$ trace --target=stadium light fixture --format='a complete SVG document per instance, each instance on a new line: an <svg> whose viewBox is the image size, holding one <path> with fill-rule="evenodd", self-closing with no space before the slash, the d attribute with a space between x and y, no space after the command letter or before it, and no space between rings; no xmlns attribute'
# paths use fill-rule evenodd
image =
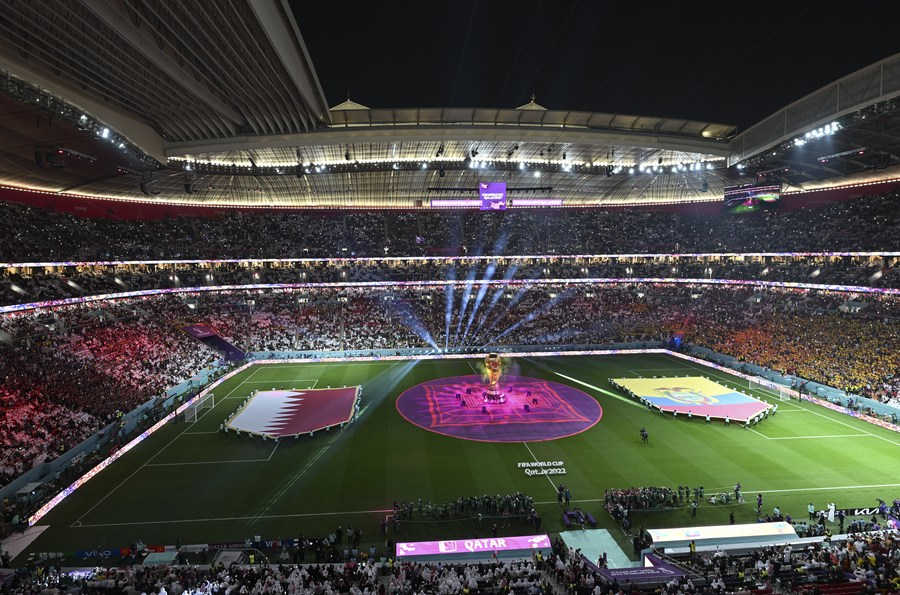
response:
<svg viewBox="0 0 900 595"><path fill-rule="evenodd" d="M541 176L541 172L539 170L535 170L533 174L533 175L535 178L539 178Z"/></svg>
<svg viewBox="0 0 900 595"><path fill-rule="evenodd" d="M522 161L520 161L519 164L519 170L525 170L526 167L524 162Z"/></svg>
<svg viewBox="0 0 900 595"><path fill-rule="evenodd" d="M101 132L101 136L103 139L107 139L108 138L110 133L109 129L104 127Z"/></svg>
<svg viewBox="0 0 900 595"><path fill-rule="evenodd" d="M635 172L634 168L632 167L633 168L629 168L628 173L633 175Z"/></svg>

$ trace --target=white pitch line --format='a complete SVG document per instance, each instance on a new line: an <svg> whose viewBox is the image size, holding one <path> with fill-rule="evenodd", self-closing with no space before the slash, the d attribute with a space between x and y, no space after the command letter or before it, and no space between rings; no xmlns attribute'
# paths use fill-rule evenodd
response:
<svg viewBox="0 0 900 595"><path fill-rule="evenodd" d="M193 423L189 425L148 459L145 463L125 478L110 490L91 507L75 520L77 524L86 516L101 504L135 475L142 470L184 434L191 427L203 419L217 407L224 400L244 384L246 380L239 383L230 391L226 394L225 398L220 400ZM248 379L252 377L254 373L251 373Z"/></svg>
<svg viewBox="0 0 900 595"><path fill-rule="evenodd" d="M825 491L851 489L865 489L891 487L898 487L900 484L896 483L892 484L859 485L807 488L779 489L767 490L751 490L753 489L744 490L745 493L783 493L798 492L821 491Z"/></svg>
<svg viewBox="0 0 900 595"><path fill-rule="evenodd" d="M607 395L639 408L646 410L646 407L638 402L623 396L618 395L615 393L588 383L555 371L554 374L571 381L580 384L596 391Z"/></svg>
<svg viewBox="0 0 900 595"><path fill-rule="evenodd" d="M786 440L809 439L822 439L837 438L860 437L874 437L870 434L858 433L860 434L827 435L811 436L774 437L766 437L770 440Z"/></svg>
<svg viewBox="0 0 900 595"><path fill-rule="evenodd" d="M883 436L869 432L864 429L856 427L827 415L809 408L810 407L820 407L812 403L807 407L801 407L801 410L839 424L864 433L871 436L887 442L896 446L900 446L900 442L897 442ZM720 378L725 378L732 382L725 373L721 373L714 369L708 369L698 364L691 362L684 362L688 365L702 370L707 373L716 375Z"/></svg>
<svg viewBox="0 0 900 595"><path fill-rule="evenodd" d="M543 475L550 483L555 493L558 493L558 489L556 485L550 477L549 475ZM531 449L526 442L523 441L522 443L530 453L534 461L538 463L538 460Z"/></svg>
<svg viewBox="0 0 900 595"><path fill-rule="evenodd" d="M299 382L308 382L317 383L317 379L288 379L284 380L269 380L251 381L247 381L246 384L283 384Z"/></svg>
<svg viewBox="0 0 900 595"><path fill-rule="evenodd" d="M758 493L768 494L775 493L809 492L858 489L869 489L891 487L900 487L900 483L884 484L863 485L841 486L817 487L782 489L759 490L755 489L746 489L742 490L745 494ZM593 499L587 499L571 500L575 503L588 503L605 502L605 498L595 498ZM556 501L537 501L535 505L545 505L556 504Z"/></svg>
<svg viewBox="0 0 900 595"><path fill-rule="evenodd" d="M371 510L346 511L338 512L298 513L283 514L222 517L149 521L122 522L106 523L97 523L73 525L74 528L88 528L122 526L153 525L187 523L232 521L266 519L296 518L326 516L336 516L383 513L393 512L393 509L375 509Z"/></svg>
<svg viewBox="0 0 900 595"><path fill-rule="evenodd" d="M147 467L161 467L172 466L193 465L216 464L241 463L248 463L269 462L272 458L277 450L280 442L277 442L267 458L251 459L223 460L209 461L193 461L164 463L158 463L148 464Z"/></svg>
<svg viewBox="0 0 900 595"><path fill-rule="evenodd" d="M387 364L396 364L396 361L383 361L381 362L335 362L313 363L306 363L300 362L292 364L257 364L260 369L296 368L302 366L305 368L320 367L332 367L341 365L360 366L383 366Z"/></svg>
<svg viewBox="0 0 900 595"><path fill-rule="evenodd" d="M204 461L192 461L163 463L154 463L146 465L146 467L162 467L181 466L196 465L219 464L250 463L268 462L269 458L261 458L257 459L244 459L226 460Z"/></svg>
<svg viewBox="0 0 900 595"><path fill-rule="evenodd" d="M748 428L750 431L764 438L765 439L771 439L771 438L752 428Z"/></svg>

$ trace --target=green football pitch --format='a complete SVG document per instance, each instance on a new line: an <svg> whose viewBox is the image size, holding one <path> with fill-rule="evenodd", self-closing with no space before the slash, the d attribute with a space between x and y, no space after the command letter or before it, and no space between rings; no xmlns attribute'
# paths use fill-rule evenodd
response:
<svg viewBox="0 0 900 595"><path fill-rule="evenodd" d="M754 396L779 403L778 413L751 428L657 414L622 395L607 380L618 377L707 375L721 384L747 392L747 381L667 355L521 357L512 362L518 374L568 384L596 398L604 409L601 421L581 434L548 442L484 443L443 436L414 426L399 415L394 402L403 390L430 379L471 374L478 360L274 364L252 366L216 387L216 407L203 413L196 423L170 422L76 491L38 522L49 527L29 548L31 552L63 551L126 546L139 539L145 543L180 544L237 541L256 535L271 539L326 534L338 526L362 528L364 542L385 543L379 525L396 500L454 501L461 496L523 492L533 496L543 521L542 532L563 529L553 482L568 485L574 502L611 530L615 525L603 509L604 491L610 487L703 485L707 494L729 490L740 480L747 496L747 504L702 505L695 520L686 508L648 513L636 517L636 524L653 527L727 523L731 511L739 522L756 521L755 496L761 491L767 512L775 505L801 519L810 500L820 507L833 500L840 507L869 506L879 497L888 500L900 493L900 437L894 433L807 402L782 402L766 392ZM277 442L217 431L221 423L254 390L343 386L363 386L360 416L345 428ZM394 539L474 537L491 530L472 521L422 523L403 527ZM531 460L563 460L568 474L561 477L527 476L516 463ZM638 428L647 427L650 444L641 444ZM523 527L503 526L500 531L521 532Z"/></svg>

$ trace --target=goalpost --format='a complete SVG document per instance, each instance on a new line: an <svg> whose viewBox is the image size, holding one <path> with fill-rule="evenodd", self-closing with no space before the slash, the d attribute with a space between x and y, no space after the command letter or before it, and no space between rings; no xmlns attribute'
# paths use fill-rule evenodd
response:
<svg viewBox="0 0 900 595"><path fill-rule="evenodd" d="M748 381L748 387L751 391L756 390L771 395L781 401L789 401L791 397L790 389L782 385L760 377L751 377Z"/></svg>
<svg viewBox="0 0 900 595"><path fill-rule="evenodd" d="M211 392L202 397L196 402L184 410L185 422L190 423L195 423L209 410L215 407L215 395Z"/></svg>

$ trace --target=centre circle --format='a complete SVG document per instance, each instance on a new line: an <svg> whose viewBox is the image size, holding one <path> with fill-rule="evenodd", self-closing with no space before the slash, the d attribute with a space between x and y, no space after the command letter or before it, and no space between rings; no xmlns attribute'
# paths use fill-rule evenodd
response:
<svg viewBox="0 0 900 595"><path fill-rule="evenodd" d="M595 425L602 418L602 408L595 398L568 385L542 379L518 376L503 376L499 384L502 400L490 393L481 376L468 375L434 379L418 384L401 393L396 402L397 411L409 422L423 429L447 436L469 440L488 442L529 442L555 440L583 432Z"/></svg>

